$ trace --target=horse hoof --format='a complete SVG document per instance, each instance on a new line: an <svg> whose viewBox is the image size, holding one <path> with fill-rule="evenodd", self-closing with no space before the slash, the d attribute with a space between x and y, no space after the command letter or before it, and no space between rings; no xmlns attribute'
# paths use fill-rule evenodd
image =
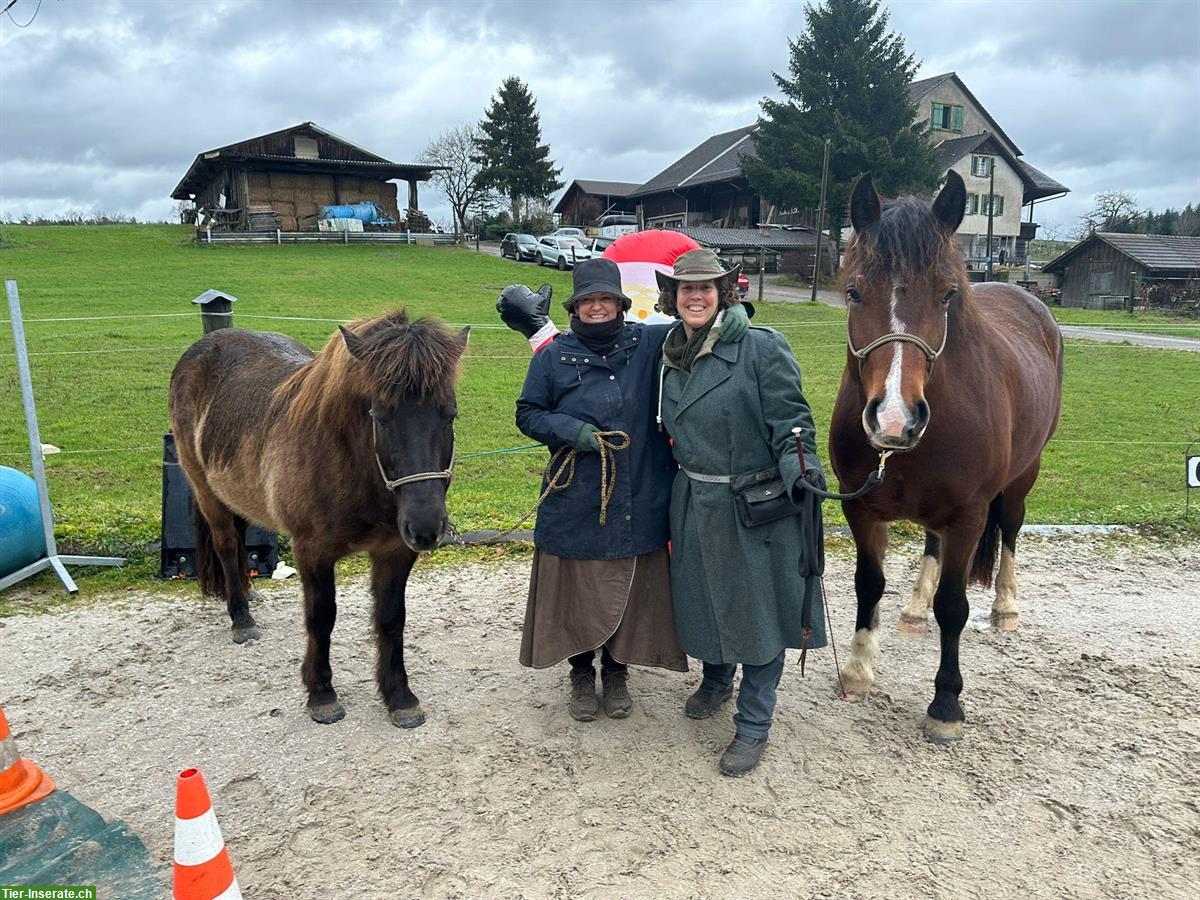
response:
<svg viewBox="0 0 1200 900"><path fill-rule="evenodd" d="M865 700L871 691L872 683L843 677L843 686L844 692L843 699L849 702L859 702Z"/></svg>
<svg viewBox="0 0 1200 900"><path fill-rule="evenodd" d="M426 720L424 712L419 705L407 708L389 711L389 718L393 725L399 728L409 729L416 728L424 724Z"/></svg>
<svg viewBox="0 0 1200 900"><path fill-rule="evenodd" d="M930 742L937 744L948 744L960 740L963 735L963 721L944 722L927 716L925 720L923 728L925 736Z"/></svg>
<svg viewBox="0 0 1200 900"><path fill-rule="evenodd" d="M334 700L326 703L316 704L309 704L307 708L310 716L314 722L321 724L332 724L345 718L345 710L338 700Z"/></svg>
<svg viewBox="0 0 1200 900"><path fill-rule="evenodd" d="M240 645L250 641L261 639L261 633L257 625L253 624L241 626L232 626L231 632L233 642Z"/></svg>
<svg viewBox="0 0 1200 900"><path fill-rule="evenodd" d="M928 628L928 622L927 618L923 618L912 617L902 612L898 622L898 630L902 633L910 635L922 635L926 633Z"/></svg>
<svg viewBox="0 0 1200 900"><path fill-rule="evenodd" d="M991 623L993 628L1004 631L1014 631L1018 629L1019 623L1019 613L1001 613L993 611L991 614Z"/></svg>

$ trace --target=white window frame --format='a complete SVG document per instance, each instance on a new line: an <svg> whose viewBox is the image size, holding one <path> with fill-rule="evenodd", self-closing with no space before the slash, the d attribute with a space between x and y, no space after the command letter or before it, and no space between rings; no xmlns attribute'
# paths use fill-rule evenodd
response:
<svg viewBox="0 0 1200 900"><path fill-rule="evenodd" d="M986 155L972 155L971 174L977 177L988 177L991 171L988 165L994 165L994 157Z"/></svg>

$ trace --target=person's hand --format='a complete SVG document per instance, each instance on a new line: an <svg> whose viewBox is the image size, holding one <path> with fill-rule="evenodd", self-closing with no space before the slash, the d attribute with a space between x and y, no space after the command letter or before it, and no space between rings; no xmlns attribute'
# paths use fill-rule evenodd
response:
<svg viewBox="0 0 1200 900"><path fill-rule="evenodd" d="M553 288L548 284L543 284L537 293L525 285L515 284L504 288L499 297L496 306L502 320L510 328L521 333L527 338L531 338L549 324L548 310Z"/></svg>
<svg viewBox="0 0 1200 900"><path fill-rule="evenodd" d="M718 329L718 335L720 340L732 343L737 343L741 341L749 327L749 319L746 310L742 308L742 304L738 303L727 308Z"/></svg>
<svg viewBox="0 0 1200 900"><path fill-rule="evenodd" d="M827 484L823 473L820 469L808 468L801 476L799 480L793 488L792 493L794 501L799 502L808 491L799 482L803 482L815 488L820 491L827 491Z"/></svg>
<svg viewBox="0 0 1200 900"><path fill-rule="evenodd" d="M588 423L584 423L580 429L575 442L576 449L582 452L599 452L600 448L599 442L597 438L597 429L592 425Z"/></svg>

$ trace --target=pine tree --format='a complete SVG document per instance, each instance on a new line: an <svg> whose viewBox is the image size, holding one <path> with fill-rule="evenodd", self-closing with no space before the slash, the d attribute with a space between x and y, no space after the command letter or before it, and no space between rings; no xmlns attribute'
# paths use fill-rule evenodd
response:
<svg viewBox="0 0 1200 900"><path fill-rule="evenodd" d="M876 0L828 0L823 6L806 5L807 31L790 43L789 77L773 73L784 100L763 99L755 140L757 159L743 155L741 167L752 189L779 208L816 208L819 201L824 140L831 140L826 224L837 247L852 185L859 175L869 170L882 193L932 192L941 177L933 151L926 138L926 122L917 120L917 110L907 91L919 65L914 56L906 53L903 36L886 31L889 15Z"/></svg>
<svg viewBox="0 0 1200 900"><path fill-rule="evenodd" d="M557 177L561 172L549 158L549 147L541 143L540 120L535 107L535 100L527 86L513 75L503 81L497 94L492 100L480 125L484 135L476 141L477 154L473 159L483 167L477 177L481 186L495 188L510 198L514 228L520 221L521 198L545 198L563 185Z"/></svg>

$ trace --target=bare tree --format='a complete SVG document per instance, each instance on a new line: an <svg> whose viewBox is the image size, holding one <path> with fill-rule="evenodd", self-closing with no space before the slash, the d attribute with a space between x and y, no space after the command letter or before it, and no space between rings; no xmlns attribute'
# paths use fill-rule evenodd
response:
<svg viewBox="0 0 1200 900"><path fill-rule="evenodd" d="M1143 215L1138 209L1135 198L1131 194L1121 191L1097 193L1091 210L1081 217L1077 236L1081 239L1096 231L1111 232L1134 231Z"/></svg>
<svg viewBox="0 0 1200 900"><path fill-rule="evenodd" d="M476 152L476 141L483 136L477 123L464 123L444 131L427 146L421 155L421 161L433 165L442 166L446 169L433 172L431 180L446 193L453 214L455 236L461 239L469 212L479 213L492 210L499 202L494 191L477 183L481 165L471 158Z"/></svg>

